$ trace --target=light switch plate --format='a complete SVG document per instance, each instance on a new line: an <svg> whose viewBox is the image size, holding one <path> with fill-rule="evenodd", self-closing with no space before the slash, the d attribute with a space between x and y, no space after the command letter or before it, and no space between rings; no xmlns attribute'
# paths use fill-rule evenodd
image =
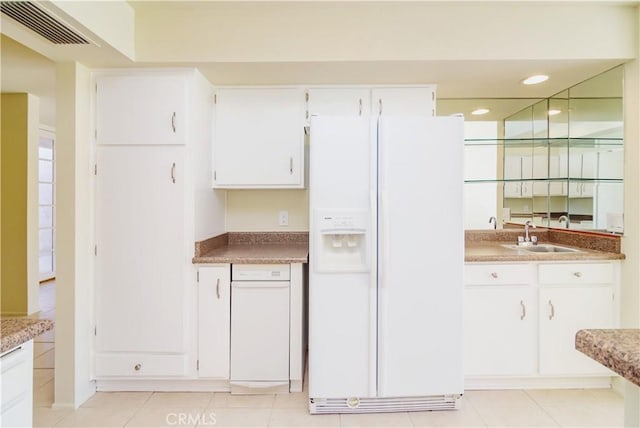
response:
<svg viewBox="0 0 640 428"><path fill-rule="evenodd" d="M279 216L279 225L282 226L288 226L288 211L280 211Z"/></svg>

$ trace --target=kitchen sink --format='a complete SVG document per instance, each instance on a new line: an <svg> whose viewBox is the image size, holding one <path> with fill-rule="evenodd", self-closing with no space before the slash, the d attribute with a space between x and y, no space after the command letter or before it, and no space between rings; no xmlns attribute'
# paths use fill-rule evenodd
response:
<svg viewBox="0 0 640 428"><path fill-rule="evenodd" d="M548 244L541 244L539 245L530 245L526 246L518 245L505 245L505 247L518 250L522 250L537 253L564 253L579 252L580 250Z"/></svg>

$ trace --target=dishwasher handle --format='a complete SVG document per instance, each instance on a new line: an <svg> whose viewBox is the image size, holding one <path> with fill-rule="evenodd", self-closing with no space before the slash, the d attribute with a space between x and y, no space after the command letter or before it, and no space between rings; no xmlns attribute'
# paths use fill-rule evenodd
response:
<svg viewBox="0 0 640 428"><path fill-rule="evenodd" d="M239 289L254 289L277 288L289 288L289 282L287 281L233 281L231 282L232 288Z"/></svg>

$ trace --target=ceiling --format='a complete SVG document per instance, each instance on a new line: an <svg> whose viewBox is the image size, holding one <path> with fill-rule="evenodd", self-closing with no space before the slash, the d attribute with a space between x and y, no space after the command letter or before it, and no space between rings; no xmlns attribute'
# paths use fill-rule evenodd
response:
<svg viewBox="0 0 640 428"><path fill-rule="evenodd" d="M364 84L400 84L437 83L437 98L482 98L483 102L469 104L468 108L489 107L494 111L481 120L499 119L534 102L528 99L545 98L622 63L620 58L587 59L569 59L447 60L369 61L172 61L132 61L124 55L116 54L111 47L93 45L79 50L75 47L71 56L91 68L110 67L197 67L212 83L220 85L279 85L294 84L307 85ZM48 58L15 41L7 35L7 18L3 16L3 33L1 43L1 86L3 92L29 92L41 97L44 124L55 125L55 62L69 60L69 53L63 49L40 50L47 54ZM217 2L150 2L131 2L137 13L150 12L159 7L166 9L193 8L204 11ZM549 74L550 78L547 82L534 86L521 85L522 78L539 73ZM491 101L496 98L511 98L516 100ZM458 110L464 106L459 104L451 108ZM444 103L440 113L447 113ZM461 111L470 119L469 112Z"/></svg>

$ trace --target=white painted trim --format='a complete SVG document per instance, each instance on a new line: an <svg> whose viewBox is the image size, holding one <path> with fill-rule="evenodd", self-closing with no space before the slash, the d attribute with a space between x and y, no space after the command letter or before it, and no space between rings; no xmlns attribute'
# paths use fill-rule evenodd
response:
<svg viewBox="0 0 640 428"><path fill-rule="evenodd" d="M585 388L611 388L612 384L612 377L547 377L538 376L534 377L523 377L519 378L515 377L493 378L489 377L483 378L482 377L474 378L469 377L465 378L465 390L481 390L504 389L562 389Z"/></svg>
<svg viewBox="0 0 640 428"><path fill-rule="evenodd" d="M137 379L117 379L115 380L100 380L96 381L97 391L173 391L196 392L230 392L231 388L228 380L203 380L199 379L187 380L151 379L147 380Z"/></svg>

